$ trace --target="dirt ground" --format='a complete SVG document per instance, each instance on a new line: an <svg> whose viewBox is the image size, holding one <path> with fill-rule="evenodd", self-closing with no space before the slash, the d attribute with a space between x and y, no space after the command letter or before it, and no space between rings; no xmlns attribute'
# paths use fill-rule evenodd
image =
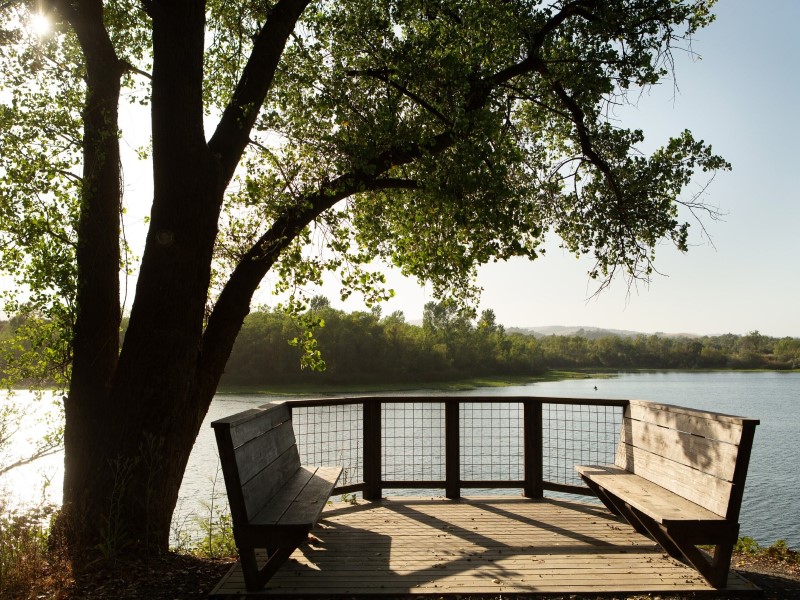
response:
<svg viewBox="0 0 800 600"><path fill-rule="evenodd" d="M156 559L119 563L109 569L107 565L79 577L66 588L55 593L35 594L32 598L54 598L62 600L203 600L233 563L233 559L217 560L207 560L184 555L170 554ZM736 554L732 563L734 568L764 591L763 598L767 600L800 599L800 563L783 561L766 555L756 556ZM683 600L697 596L651 595L612 595L617 599ZM553 599L575 600L594 599L606 596L536 596ZM530 596L514 596L519 600ZM723 594L715 597L730 598ZM460 600L472 600L462 596Z"/></svg>

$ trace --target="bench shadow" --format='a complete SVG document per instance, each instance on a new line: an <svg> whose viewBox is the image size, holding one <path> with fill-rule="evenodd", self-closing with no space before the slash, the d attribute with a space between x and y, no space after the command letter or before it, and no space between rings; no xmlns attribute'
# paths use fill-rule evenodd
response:
<svg viewBox="0 0 800 600"><path fill-rule="evenodd" d="M310 577L352 573L353 589L337 591L346 594L357 594L359 577L367 576L377 589L386 587L397 593L418 593L424 580L426 593L446 592L454 576L467 573L470 577L487 585L500 586L504 583L525 580L533 593L537 586L526 573L502 564L503 559L522 557L529 564L543 561L546 555L586 554L601 551L620 553L650 551L650 545L622 545L576 532L549 522L518 514L510 510L513 504L519 505L520 499L483 501L463 499L452 503L466 505L496 515L512 523L512 527L537 528L570 540L577 544L524 545L508 544L487 532L468 528L424 511L426 505L440 505L447 500L410 500L381 502L380 507L399 518L397 527L407 527L410 521L417 523L422 531L436 530L439 534L462 539L466 548L459 548L458 542L428 543L422 544L416 556L409 557L408 546L397 546L391 534L375 531L368 526L359 527L331 521L332 517L368 511L376 507L373 503L327 509L308 542L298 549L304 560L290 559L282 569L284 576L274 582L274 591L289 590L293 577ZM558 500L532 501L551 504L612 523L622 522L599 508ZM401 552L395 557L393 551Z"/></svg>

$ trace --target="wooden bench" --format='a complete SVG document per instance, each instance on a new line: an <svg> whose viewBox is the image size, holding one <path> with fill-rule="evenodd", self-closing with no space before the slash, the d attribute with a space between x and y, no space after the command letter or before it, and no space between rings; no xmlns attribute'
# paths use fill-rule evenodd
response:
<svg viewBox="0 0 800 600"><path fill-rule="evenodd" d="M246 586L249 591L259 590L307 537L317 521L342 471L342 467L310 467L301 465L292 424L290 407L282 403L271 403L213 422L230 508L234 533ZM255 552L257 548L267 550L267 562L259 569Z"/></svg>
<svg viewBox="0 0 800 600"><path fill-rule="evenodd" d="M738 521L746 475L757 420L640 401L631 401L625 410L615 465L575 466L578 473L609 510L623 518L638 531L654 539L673 557L687 561L712 585L717 588L726 586L732 552L740 530ZM710 559L697 545L713 545L715 551Z"/></svg>

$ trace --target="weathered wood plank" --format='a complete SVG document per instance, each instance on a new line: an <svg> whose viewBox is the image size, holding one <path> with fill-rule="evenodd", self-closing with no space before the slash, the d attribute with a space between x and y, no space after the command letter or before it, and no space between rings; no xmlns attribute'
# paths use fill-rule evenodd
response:
<svg viewBox="0 0 800 600"><path fill-rule="evenodd" d="M727 511L732 488L732 483L695 470L687 468L659 455L624 444L619 444L615 465L631 472L685 498L690 501L701 506L718 515L724 516Z"/></svg>
<svg viewBox="0 0 800 600"><path fill-rule="evenodd" d="M326 509L310 543L301 547L270 581L265 591L245 596L351 596L364 597L411 594L552 594L677 593L712 592L712 588L691 568L664 555L663 550L599 507L567 501L486 498L455 501L410 499L365 503L360 506L335 505ZM244 590L241 574L233 573L214 593L236 595ZM732 593L757 593L757 589L733 573L726 589Z"/></svg>
<svg viewBox="0 0 800 600"><path fill-rule="evenodd" d="M706 438L642 421L625 418L622 423L620 442L636 447L669 459L679 464L732 482L739 446Z"/></svg>
<svg viewBox="0 0 800 600"><path fill-rule="evenodd" d="M282 483L280 488L267 504L256 514L250 519L250 523L254 525L275 525L280 522L284 514L313 477L317 467L312 467L300 466L293 475Z"/></svg>
<svg viewBox="0 0 800 600"><path fill-rule="evenodd" d="M578 466L576 468L580 474L589 478L611 493L647 515L659 523L674 521L715 521L724 522L724 517L635 474L618 467L604 466Z"/></svg>
<svg viewBox="0 0 800 600"><path fill-rule="evenodd" d="M242 484L242 492L247 512L248 518L254 517L275 495L287 479L294 475L300 467L300 461L297 447L293 445L271 463L269 467L261 470L247 482Z"/></svg>
<svg viewBox="0 0 800 600"><path fill-rule="evenodd" d="M214 428L228 428L231 432L231 437L234 448L238 448L242 444L272 428L280 423L291 419L291 411L287 403L275 401L228 417L216 420L210 424Z"/></svg>
<svg viewBox="0 0 800 600"><path fill-rule="evenodd" d="M291 421L284 421L275 426L240 446L234 451L242 485L245 484L264 468L269 468L269 465L296 443Z"/></svg>
<svg viewBox="0 0 800 600"><path fill-rule="evenodd" d="M296 525L308 523L312 525L317 522L322 511L325 507L331 492L342 473L342 467L316 467L312 477L285 512L279 521L280 525Z"/></svg>
<svg viewBox="0 0 800 600"><path fill-rule="evenodd" d="M733 444L738 444L741 437L743 422L754 420L712 413L668 405L632 400L624 415L631 418L655 424L711 439Z"/></svg>

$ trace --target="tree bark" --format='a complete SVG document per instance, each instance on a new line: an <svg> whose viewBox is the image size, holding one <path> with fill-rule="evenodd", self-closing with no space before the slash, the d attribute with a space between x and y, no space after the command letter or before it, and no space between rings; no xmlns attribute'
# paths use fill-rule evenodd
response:
<svg viewBox="0 0 800 600"><path fill-rule="evenodd" d="M210 145L204 140L202 99L205 10L203 1L148 2L153 31L152 116L154 194L150 225L137 284L136 294L122 351L118 353L119 297L118 275L119 265L119 152L117 144L117 107L121 71L109 43L104 50L117 69L99 69L107 78L87 78L86 114L102 114L105 128L94 136L88 118L85 133L86 171L105 182L103 188L87 185L84 224L79 234L85 250L77 256L82 275L72 383L67 404L67 433L64 499L68 539L77 558L99 551L110 556L124 551L161 552L168 550L171 519L188 458L230 352L230 346L208 353L199 371L214 246L225 189L246 145L255 116L242 126L242 106L256 112L265 99L286 41L308 0L282 0L273 10L260 35L230 107L225 112ZM64 3L63 13L77 31L86 29L86 38L103 36L101 2ZM243 311L226 312L227 326L238 331L249 308L249 298ZM99 54L93 45L81 43L88 64ZM107 240L114 248L90 247L98 240ZM98 204L104 209L102 220L96 217Z"/></svg>
<svg viewBox="0 0 800 600"><path fill-rule="evenodd" d="M118 109L122 66L104 29L101 2L88 1L79 3L56 3L56 7L75 29L86 60L86 96L83 111L83 181L78 228L76 304L78 308L72 343L73 360L69 392L65 404L65 455L64 506L78 515L88 503L84 493L96 476L92 458L97 452L97 433L104 427L105 399L116 365L119 347L120 303L119 296L120 238L120 156L118 138ZM75 527L69 526L81 544L86 536Z"/></svg>

